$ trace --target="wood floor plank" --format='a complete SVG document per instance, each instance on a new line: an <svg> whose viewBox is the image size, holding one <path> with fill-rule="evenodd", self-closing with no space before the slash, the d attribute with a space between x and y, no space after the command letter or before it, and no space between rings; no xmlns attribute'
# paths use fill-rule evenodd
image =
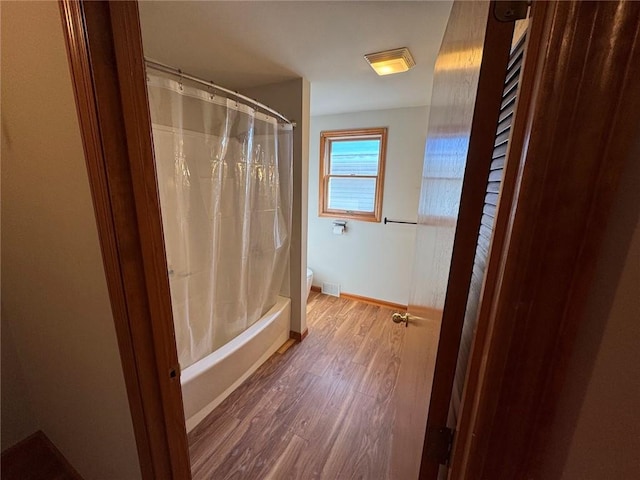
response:
<svg viewBox="0 0 640 480"><path fill-rule="evenodd" d="M330 454L323 468L321 478L350 478L350 470L356 458L363 458L372 447L375 440L367 426L376 403L376 399L356 392L352 401L354 408L350 410L350 420L351 428L341 429L334 443L332 444Z"/></svg>
<svg viewBox="0 0 640 480"><path fill-rule="evenodd" d="M361 383L359 384L358 391L364 394L380 398L385 398L391 396L396 382L400 365L400 351L403 335L396 325L390 326L388 321L380 324L380 334L376 339L376 343L377 347L372 358L368 363L367 371Z"/></svg>
<svg viewBox="0 0 640 480"><path fill-rule="evenodd" d="M189 446L191 462L191 468L193 472L202 470L203 464L207 458L207 454L217 449L238 426L241 421L232 415L224 415L205 419L196 433L189 436ZM215 432L215 435L211 435L210 432Z"/></svg>
<svg viewBox="0 0 640 480"><path fill-rule="evenodd" d="M271 466L285 449L292 437L292 434L285 424L278 421L276 417L268 412L262 412L249 419L244 420L248 427L228 454L226 458L211 475L202 478L230 479L262 478L265 470L270 470Z"/></svg>
<svg viewBox="0 0 640 480"><path fill-rule="evenodd" d="M367 304L360 303L357 308L353 308L346 311L340 311L338 322L338 327L334 337L338 343L345 342L352 342L354 338L362 340L369 332L379 309L379 307Z"/></svg>
<svg viewBox="0 0 640 480"><path fill-rule="evenodd" d="M298 480L303 478L301 470L302 464L299 460L301 454L309 448L307 440L294 434L286 449L278 459L276 463L264 478L267 480Z"/></svg>
<svg viewBox="0 0 640 480"><path fill-rule="evenodd" d="M308 406L307 400L314 385L320 380L318 376L305 372L295 384L295 388L290 388L274 413L269 416L267 423L255 432L249 431L245 436L246 444L239 442L239 448L252 452L252 459L246 462L246 466L240 465L243 474L240 478L263 478L284 452L293 435L291 428L293 421L301 410Z"/></svg>
<svg viewBox="0 0 640 480"><path fill-rule="evenodd" d="M321 419L309 435L309 448L301 454L299 458L301 474L300 478L314 480L328 477L332 473L326 471L326 465L336 441L341 433L346 422L350 421L351 411L356 391L350 388L339 388L334 393L331 400L326 406L321 415ZM344 387L346 384L339 384Z"/></svg>
<svg viewBox="0 0 640 480"><path fill-rule="evenodd" d="M231 435L225 436L216 442L216 446L207 451L201 451L199 456L191 455L191 468L193 480L203 480L211 477L211 472L213 472L221 465L226 462L229 462L231 458L230 454L236 444L238 439L247 429L248 425L239 422L236 427L231 431ZM216 435L212 435L214 438Z"/></svg>
<svg viewBox="0 0 640 480"><path fill-rule="evenodd" d="M389 479L389 472L391 449L391 436L394 410L392 409L391 398L376 399L373 407L369 412L369 420L365 427L365 435L370 442L362 442L364 447L353 453L351 461L346 463L338 474L337 478L382 479Z"/></svg>
<svg viewBox="0 0 640 480"><path fill-rule="evenodd" d="M308 337L281 353L276 353L189 434L193 479L328 479L356 478L379 480L387 479L394 409L392 403L406 328L391 321L392 309L311 292L307 306Z"/></svg>
<svg viewBox="0 0 640 480"><path fill-rule="evenodd" d="M202 479L217 478L233 478L237 474L241 474L240 478L260 478L257 473L264 459L277 456L279 449L284 449L291 435L286 425L276 417L277 410L289 397L285 395L281 397L275 396L268 396L266 401L260 402L260 407L253 410L250 415L244 417L234 431L223 441L219 450L213 452L213 456L222 459L216 465L216 469L202 470ZM264 450L270 450L267 454Z"/></svg>
<svg viewBox="0 0 640 480"><path fill-rule="evenodd" d="M368 365L374 357L376 351L381 348L384 337L385 328L388 328L388 322L395 326L391 320L388 309L378 308L371 321L371 325L365 337L365 340L354 357L353 361L361 364Z"/></svg>
<svg viewBox="0 0 640 480"><path fill-rule="evenodd" d="M293 420L291 426L292 431L297 435L307 440L325 435L324 429L337 420L339 409L346 401L349 395L353 389L347 384L330 378L326 378L322 377L312 390L313 398L309 399L314 408L309 408L301 409L298 414Z"/></svg>

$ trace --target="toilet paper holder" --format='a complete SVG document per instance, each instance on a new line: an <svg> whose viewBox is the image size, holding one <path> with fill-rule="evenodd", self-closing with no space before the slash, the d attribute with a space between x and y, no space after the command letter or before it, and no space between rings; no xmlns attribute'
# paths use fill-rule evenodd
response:
<svg viewBox="0 0 640 480"><path fill-rule="evenodd" d="M332 221L333 227L332 229L334 234L338 235L342 235L345 231L347 222L342 220Z"/></svg>

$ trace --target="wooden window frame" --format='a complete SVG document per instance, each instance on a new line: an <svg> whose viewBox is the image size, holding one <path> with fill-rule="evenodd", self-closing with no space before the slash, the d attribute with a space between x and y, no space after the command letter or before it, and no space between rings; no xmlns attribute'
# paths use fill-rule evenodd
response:
<svg viewBox="0 0 640 480"><path fill-rule="evenodd" d="M384 175L385 171L388 128L384 127L375 128L321 131L320 143L319 206L319 217L333 217L372 222L380 222L382 217L382 206L384 186ZM329 156L331 149L326 147L334 141L370 139L368 138L380 138L380 146L378 170L377 175L329 175L329 169L330 163ZM373 212L361 212L328 208L328 183L330 178L354 178L376 178L376 185Z"/></svg>

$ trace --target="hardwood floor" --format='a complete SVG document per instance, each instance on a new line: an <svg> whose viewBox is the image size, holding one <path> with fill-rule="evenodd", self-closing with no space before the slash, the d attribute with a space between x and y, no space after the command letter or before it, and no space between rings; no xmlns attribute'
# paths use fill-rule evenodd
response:
<svg viewBox="0 0 640 480"><path fill-rule="evenodd" d="M406 328L390 321L394 310L311 292L308 305L308 338L281 354L275 354L189 434L191 462L194 480L207 479L324 479L331 480L356 478L370 480L386 479L388 475L393 408L392 401Z"/></svg>

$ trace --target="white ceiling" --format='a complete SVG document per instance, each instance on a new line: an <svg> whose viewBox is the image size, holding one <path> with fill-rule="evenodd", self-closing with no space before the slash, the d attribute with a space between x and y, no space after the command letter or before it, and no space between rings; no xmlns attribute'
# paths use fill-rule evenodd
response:
<svg viewBox="0 0 640 480"><path fill-rule="evenodd" d="M451 7L451 1L371 1L367 2L345 1L237 1L181 2L146 1L139 3L145 55L235 90L302 77L311 81L311 114L316 115L426 105L430 96L434 65ZM378 77L363 58L363 54L407 46L418 64L407 73Z"/></svg>

